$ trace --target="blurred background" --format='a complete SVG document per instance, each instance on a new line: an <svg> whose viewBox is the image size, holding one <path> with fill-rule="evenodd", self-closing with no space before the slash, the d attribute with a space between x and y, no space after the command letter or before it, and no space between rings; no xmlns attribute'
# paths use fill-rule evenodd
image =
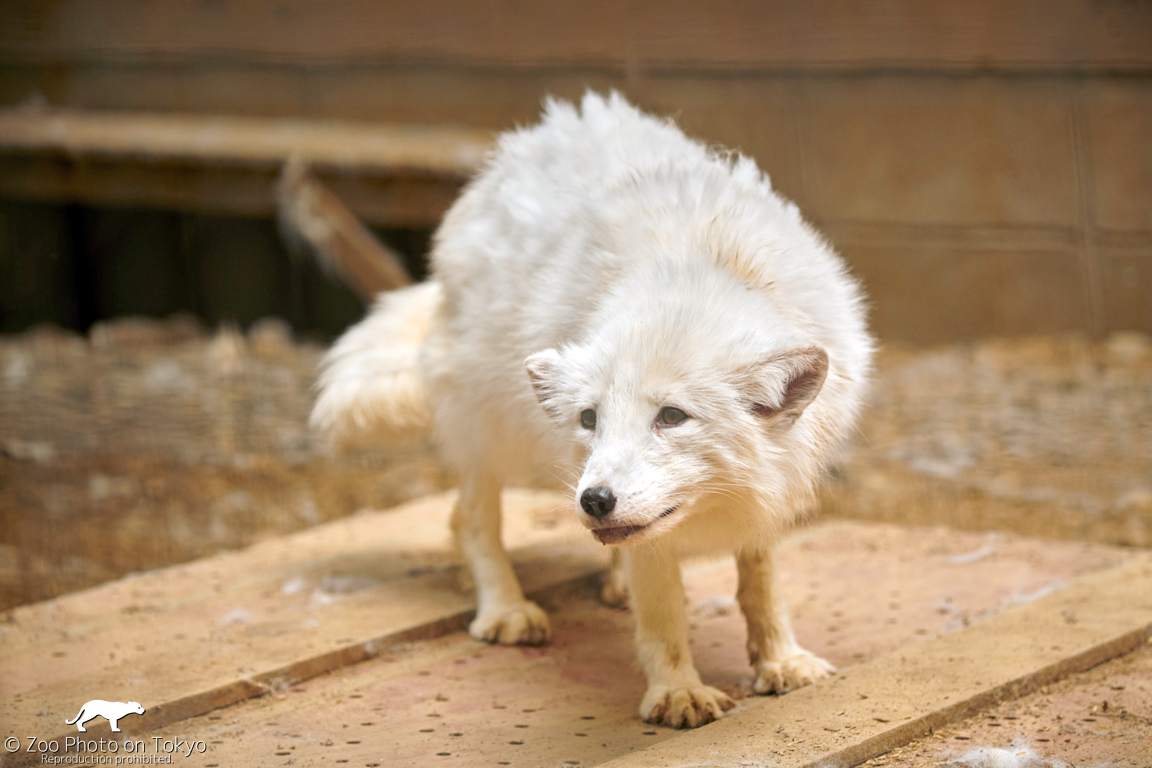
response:
<svg viewBox="0 0 1152 768"><path fill-rule="evenodd" d="M285 237L277 223L277 178L294 157L420 279L432 231L496 132L534 121L544 94L576 99L585 89L617 89L646 110L674 116L688 133L750 155L838 248L872 297L872 325L883 344L872 409L817 513L1148 546L1152 541L1152 30L1152 4L1138 0L642 3L313 0L61 0L0 3L0 609L213 552L451 486L425 444L334 456L306 430L314 366L325 344L364 313L364 301Z"/></svg>

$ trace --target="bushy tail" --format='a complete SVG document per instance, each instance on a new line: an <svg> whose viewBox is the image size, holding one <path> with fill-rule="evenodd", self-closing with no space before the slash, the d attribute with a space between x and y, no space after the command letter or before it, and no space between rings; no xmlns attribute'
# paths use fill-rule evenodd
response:
<svg viewBox="0 0 1152 768"><path fill-rule="evenodd" d="M310 418L311 425L330 436L336 446L366 445L415 439L428 436L431 426L430 406L418 363L420 350L441 303L441 291L438 283L431 281L380 295L369 315L346 332L323 358L318 383L319 394Z"/></svg>

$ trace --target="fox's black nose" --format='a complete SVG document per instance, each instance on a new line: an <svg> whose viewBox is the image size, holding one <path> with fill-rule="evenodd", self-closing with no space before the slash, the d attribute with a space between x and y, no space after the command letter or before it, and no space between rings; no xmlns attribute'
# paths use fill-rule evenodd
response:
<svg viewBox="0 0 1152 768"><path fill-rule="evenodd" d="M616 498L611 490L606 487L587 488L581 495L580 500L581 506L586 513L599 520L606 516L614 509Z"/></svg>

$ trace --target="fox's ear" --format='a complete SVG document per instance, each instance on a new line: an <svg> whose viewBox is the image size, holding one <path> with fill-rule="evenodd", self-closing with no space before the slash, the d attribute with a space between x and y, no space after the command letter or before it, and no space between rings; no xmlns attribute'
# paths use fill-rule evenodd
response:
<svg viewBox="0 0 1152 768"><path fill-rule="evenodd" d="M791 426L821 390L828 371L828 355L823 348L816 346L799 346L776 353L742 372L740 383L752 404L752 411L761 417L772 420L774 424L786 427Z"/></svg>
<svg viewBox="0 0 1152 768"><path fill-rule="evenodd" d="M557 401L559 392L558 387L561 380L562 359L557 349L547 349L529 356L525 361L525 366L536 396L543 407L551 416L556 417L560 415Z"/></svg>

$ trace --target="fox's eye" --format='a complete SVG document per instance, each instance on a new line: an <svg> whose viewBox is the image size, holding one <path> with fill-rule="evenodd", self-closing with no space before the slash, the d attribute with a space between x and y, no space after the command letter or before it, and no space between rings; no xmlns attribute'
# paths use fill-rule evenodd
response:
<svg viewBox="0 0 1152 768"><path fill-rule="evenodd" d="M660 425L673 426L680 424L686 420L689 416L682 410L675 407L667 406L660 410L657 420Z"/></svg>
<svg viewBox="0 0 1152 768"><path fill-rule="evenodd" d="M591 409L586 409L581 414L580 420L583 427L590 430L596 428L597 416L595 411Z"/></svg>

